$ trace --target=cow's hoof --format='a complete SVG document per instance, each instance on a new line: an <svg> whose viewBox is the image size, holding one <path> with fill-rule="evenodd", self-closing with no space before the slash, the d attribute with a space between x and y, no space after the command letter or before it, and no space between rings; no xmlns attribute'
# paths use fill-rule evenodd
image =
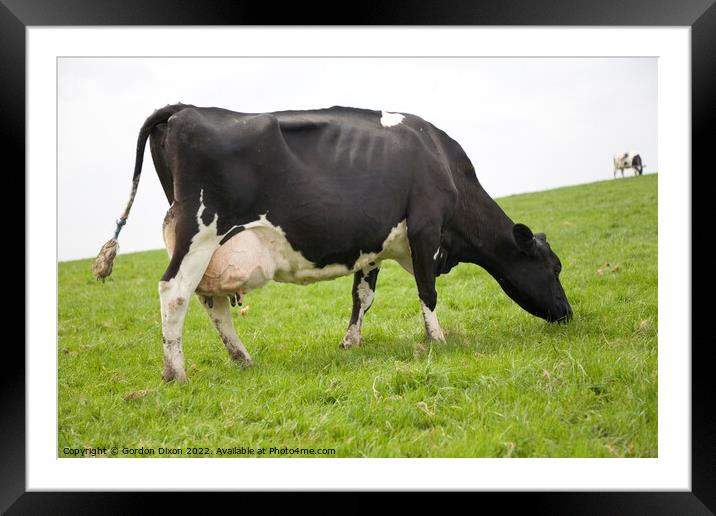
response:
<svg viewBox="0 0 716 516"><path fill-rule="evenodd" d="M181 383L185 383L187 380L186 372L182 371L175 371L169 368L165 368L162 377L164 381L168 383L174 381Z"/></svg>
<svg viewBox="0 0 716 516"><path fill-rule="evenodd" d="M347 334L343 339L339 345L340 349L349 349L353 347L356 347L360 345L360 339L350 338Z"/></svg>
<svg viewBox="0 0 716 516"><path fill-rule="evenodd" d="M429 339L432 341L444 344L446 343L446 340L441 330L437 330L439 331L433 331L428 334Z"/></svg>
<svg viewBox="0 0 716 516"><path fill-rule="evenodd" d="M250 356L246 355L247 356L241 355L233 355L232 354L231 359L242 367L249 367L253 366L253 362Z"/></svg>
<svg viewBox="0 0 716 516"><path fill-rule="evenodd" d="M360 331L355 325L351 325L348 329L339 346L340 348L344 349L348 349L360 345L361 337Z"/></svg>

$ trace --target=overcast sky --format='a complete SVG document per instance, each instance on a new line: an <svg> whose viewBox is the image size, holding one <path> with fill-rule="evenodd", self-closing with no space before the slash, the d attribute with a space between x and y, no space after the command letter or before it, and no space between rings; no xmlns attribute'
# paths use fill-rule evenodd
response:
<svg viewBox="0 0 716 516"><path fill-rule="evenodd" d="M648 166L645 173L657 172L657 60L653 58L485 58L385 59L223 58L219 59L61 58L58 65L58 235L60 260L93 257L114 231L114 222L123 210L130 192L137 134L144 120L157 108L177 102L249 112L323 108L338 105L416 114L442 129L461 144L475 166L479 180L490 195L496 197L612 178L612 156L618 152L637 151ZM147 144L142 178L129 220L120 237L121 253L162 248L161 223L168 207L155 172Z"/></svg>

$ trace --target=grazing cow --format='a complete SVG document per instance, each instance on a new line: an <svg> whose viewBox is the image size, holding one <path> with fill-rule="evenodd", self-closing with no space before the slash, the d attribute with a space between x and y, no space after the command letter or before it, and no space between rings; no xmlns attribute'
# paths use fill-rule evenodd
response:
<svg viewBox="0 0 716 516"><path fill-rule="evenodd" d="M512 299L528 312L551 322L569 320L572 311L559 279L561 264L543 234L534 234L526 225L514 223L481 187L472 164L459 144L438 128L414 115L341 107L317 110L251 114L179 104L167 106L152 113L139 132L131 198L116 227L115 238L106 244L94 265L95 274L100 280L109 274L117 245L116 238L127 217L137 189L145 144L148 137L154 164L170 207L164 222L165 241L171 258L159 285L164 351L164 380L186 380L182 343L182 327L191 294L196 292L234 361L251 365L250 355L236 333L228 306L271 280L302 284L353 274L353 310L341 347L348 348L360 344L362 321L373 302L381 261L392 258L414 276L429 339L445 341L436 313L436 276L446 273L460 262L476 263L488 271Z"/></svg>
<svg viewBox="0 0 716 516"><path fill-rule="evenodd" d="M639 154L632 152L620 154L615 155L613 159L614 165L614 177L616 177L617 170L621 170L621 176L624 177L624 169L628 169L630 168L634 170L634 175L642 175L644 165L642 165L642 161Z"/></svg>

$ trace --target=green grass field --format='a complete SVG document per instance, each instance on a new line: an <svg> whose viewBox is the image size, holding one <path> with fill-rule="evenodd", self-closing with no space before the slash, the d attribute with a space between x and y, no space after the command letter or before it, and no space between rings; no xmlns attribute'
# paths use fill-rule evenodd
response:
<svg viewBox="0 0 716 516"><path fill-rule="evenodd" d="M247 295L248 314L234 317L238 331L254 360L253 368L241 369L231 361L199 302L193 298L183 331L188 384L162 383L163 360L157 283L169 259L163 250L117 256L112 277L103 285L92 278L91 259L59 263L58 408L59 456L71 456L64 448L154 448L207 448L215 457L217 448L247 447L280 448L335 448L337 457L656 457L657 451L657 174L653 174L498 199L510 217L546 234L564 264L561 279L576 316L568 325L551 325L520 310L482 268L464 263L438 279L438 313L448 344L431 344L426 340L414 279L393 262L385 262L378 281L376 299L364 325L362 346L349 350L338 349L351 310L351 277L305 286L273 283Z"/></svg>

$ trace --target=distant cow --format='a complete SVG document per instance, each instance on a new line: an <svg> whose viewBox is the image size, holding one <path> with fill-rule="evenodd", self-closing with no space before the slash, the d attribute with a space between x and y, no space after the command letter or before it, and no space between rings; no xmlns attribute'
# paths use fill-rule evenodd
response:
<svg viewBox="0 0 716 516"><path fill-rule="evenodd" d="M620 176L624 177L624 169L634 169L634 175L642 175L644 166L639 154L633 152L624 153L615 155L613 159L614 163L614 178L618 170L622 171Z"/></svg>
<svg viewBox="0 0 716 516"><path fill-rule="evenodd" d="M243 365L252 364L247 350L235 332L228 304L241 301L244 294L271 281L305 284L353 274L353 311L341 346L346 349L359 344L364 316L373 303L379 269L383 260L395 260L415 278L428 338L439 341L445 340L436 315L436 277L464 261L482 266L511 298L529 313L552 322L568 320L573 313L559 279L562 264L542 233L533 234L527 226L514 223L480 185L471 162L459 144L432 124L414 115L341 107L318 110L246 114L218 108L172 105L154 112L141 127L138 140L132 194L111 241L104 246L93 269L99 280L109 275L117 246L117 236L126 219L139 182L145 144L149 136L153 161L170 208L163 231L171 259L158 285L164 343L164 380L186 380L181 331L191 295L196 292L232 358Z"/></svg>

